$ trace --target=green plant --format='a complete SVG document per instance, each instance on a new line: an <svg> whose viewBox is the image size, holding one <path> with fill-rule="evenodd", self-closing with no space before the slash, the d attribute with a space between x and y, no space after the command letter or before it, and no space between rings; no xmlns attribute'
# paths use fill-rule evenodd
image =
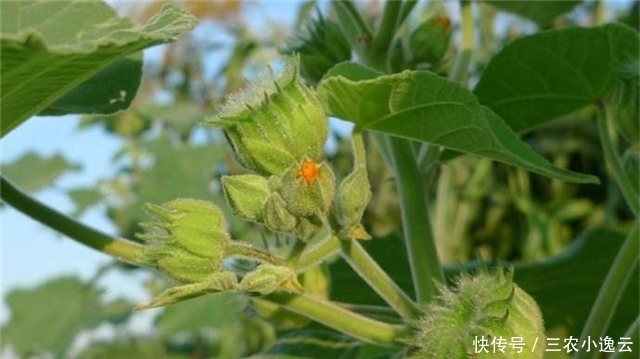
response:
<svg viewBox="0 0 640 359"><path fill-rule="evenodd" d="M222 129L239 164L219 177L225 203L167 197L145 207L152 221L141 219L141 205L121 212L123 238L105 235L30 198L2 175L2 200L16 209L83 244L133 265L155 268L174 281L155 292L155 298L141 309L228 295L248 301L246 308L270 320L271 324L247 316L243 336L262 338L240 351L219 349L221 357L363 358L399 358L474 357L473 339L486 336L523 337L528 348L534 340L546 340L539 312L550 329L564 329L563 338L632 337L634 354L638 349L638 289L628 285L638 268L638 37L637 31L617 22L591 27L560 26L498 45L488 15L474 25L474 7L491 16L494 7L519 14L545 26L580 2L558 2L521 7L518 2L460 1L460 44L450 44L453 24L437 7L420 9L415 1L386 1L379 19L371 19L351 1L330 2L331 20L319 13L288 47L282 72L266 71L260 82L236 93L237 67L256 46L249 41L238 46L226 70L230 97L205 123ZM140 77L140 56L129 55L145 47L172 39L195 25L194 19L175 7L168 7L141 29L132 28L101 3L86 3L81 10L101 14L87 24L103 24L71 47L45 30L4 21L6 14L33 14L26 4L3 2L2 64L3 136L34 114L112 113L130 105ZM328 115L354 123L347 154L327 159L322 147L329 135ZM144 117L118 119L123 126L115 131L130 141L132 160L138 158L139 134L146 130ZM475 271L474 250L484 261L526 260L507 272L466 274ZM88 99L86 88L100 88L100 79L115 73L126 84ZM602 152L582 142L594 117ZM611 186L605 200L586 195L601 181ZM393 176L396 192L384 192L379 176ZM382 223L395 210L401 211L400 228ZM73 20L70 3L48 5ZM38 68L52 81L24 77ZM553 302L561 290L569 303L559 308ZM175 149L171 155L187 157L195 147ZM576 156L599 164L578 166L570 160ZM135 165L130 178L143 177L143 165ZM594 357L598 352L577 351L575 359ZM92 65L59 69L62 64L75 61ZM557 255L578 232L585 232L561 255ZM265 245L240 237L265 235ZM194 122L177 131L185 139ZM434 327L453 337L433 337ZM607 3L599 1L594 13L601 14ZM464 263L454 268L445 267L442 261ZM142 351L160 350L152 341ZM274 339L274 328L289 331ZM162 175L151 172L141 183ZM543 345L530 357L541 358ZM602 178L578 172L594 170ZM612 175L600 166L602 156ZM178 170L169 165L164 175ZM470 78L478 78L470 91Z"/></svg>

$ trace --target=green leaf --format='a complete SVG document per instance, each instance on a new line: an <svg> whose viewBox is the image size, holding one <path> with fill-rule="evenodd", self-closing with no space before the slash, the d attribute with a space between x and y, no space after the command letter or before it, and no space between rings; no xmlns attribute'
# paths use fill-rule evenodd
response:
<svg viewBox="0 0 640 359"><path fill-rule="evenodd" d="M350 64L339 64L322 81L318 87L318 91L322 98L329 114L356 123L356 130L369 129L408 139L431 143L451 149L486 157L551 177L578 183L599 183L596 177L577 173L557 168L524 144L502 120L490 110L481 106L473 94L459 85L426 71L410 71L362 80L364 78L374 76L375 72Z"/></svg>
<svg viewBox="0 0 640 359"><path fill-rule="evenodd" d="M601 27L591 28L568 28L535 34L515 40L494 56L484 72L474 91L481 103L491 108L516 132L523 132L564 115L605 99L618 84L618 79L629 77L630 69L637 69L639 62L639 37L635 31L621 24L609 24Z"/></svg>
<svg viewBox="0 0 640 359"><path fill-rule="evenodd" d="M560 255L541 262L528 264L515 267L515 282L536 300L542 311L546 329L562 325L567 327L569 335L578 336L589 314L602 283L625 237L623 233L604 228L600 228L584 234ZM617 312L614 316L606 334L615 338L621 337L633 319L639 315L640 290L637 284L640 279L637 265L631 280L619 303Z"/></svg>
<svg viewBox="0 0 640 359"><path fill-rule="evenodd" d="M282 336L268 349L263 353L252 356L246 359L325 359L329 358L342 359L354 359L358 357L358 352L363 344L358 341L337 333L320 330L298 330Z"/></svg>
<svg viewBox="0 0 640 359"><path fill-rule="evenodd" d="M575 7L583 1L579 0L532 0L524 1L520 0L516 1L502 0L484 0L482 1L504 11L512 13L532 20L538 24L543 26L552 24L554 19L561 15L571 11Z"/></svg>
<svg viewBox="0 0 640 359"><path fill-rule="evenodd" d="M97 189L93 188L75 188L68 191L69 196L75 205L74 216L79 216L86 210L92 206L98 203L102 200L103 196Z"/></svg>
<svg viewBox="0 0 640 359"><path fill-rule="evenodd" d="M101 1L2 1L0 5L1 20L0 37L1 46L0 71L2 76L1 93L3 111L1 131L3 136L31 116L36 114L57 115L68 113L110 113L127 108L136 94L140 79L142 62L141 55L129 56L147 47L170 41L195 26L196 19L176 6L167 6L144 26L135 26L127 19L119 18L114 10Z"/></svg>
<svg viewBox="0 0 640 359"><path fill-rule="evenodd" d="M33 289L16 289L9 292L5 299L11 313L10 319L6 326L2 328L3 339L2 345L11 345L21 357L27 357L33 354L51 352L57 357L62 357L66 352L79 332L97 326L102 320L100 304L101 291L75 277L60 277L51 280Z"/></svg>
<svg viewBox="0 0 640 359"><path fill-rule="evenodd" d="M27 192L34 192L50 185L58 178L66 172L80 170L80 166L70 162L60 154L55 154L49 157L44 157L34 152L28 152L10 164L2 165L2 173L8 177L22 189Z"/></svg>
<svg viewBox="0 0 640 359"><path fill-rule="evenodd" d="M195 333L205 328L229 329L235 323L239 320L243 304L239 299L238 295L234 293L216 293L191 299L187 302L183 302L172 305L165 308L164 312L157 317L155 326L161 336L168 338L179 334L190 333Z"/></svg>

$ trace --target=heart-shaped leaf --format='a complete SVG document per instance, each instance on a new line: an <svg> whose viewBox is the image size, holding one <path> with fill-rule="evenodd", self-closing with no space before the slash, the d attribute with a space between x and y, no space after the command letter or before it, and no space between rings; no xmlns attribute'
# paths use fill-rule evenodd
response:
<svg viewBox="0 0 640 359"><path fill-rule="evenodd" d="M598 178L557 168L524 144L499 116L481 105L472 93L455 83L426 71L405 71L397 74L376 76L377 72L355 64L343 63L333 68L318 86L318 91L329 114L356 123L356 130L369 129L413 140L435 144L450 149L486 157L551 177L578 183L598 183Z"/></svg>

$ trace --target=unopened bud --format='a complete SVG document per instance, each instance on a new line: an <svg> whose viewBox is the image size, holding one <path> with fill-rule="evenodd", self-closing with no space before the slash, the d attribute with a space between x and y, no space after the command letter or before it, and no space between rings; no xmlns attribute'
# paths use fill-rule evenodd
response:
<svg viewBox="0 0 640 359"><path fill-rule="evenodd" d="M261 83L253 85L244 92L231 97L214 120L208 121L210 125L222 127L235 152L238 159L244 166L263 175L280 175L292 164L308 158L320 158L328 133L328 121L322 105L313 91L303 84L298 75L299 67L299 57L285 58L285 69L279 77L266 76Z"/></svg>
<svg viewBox="0 0 640 359"><path fill-rule="evenodd" d="M449 18L445 16L437 16L428 20L417 27L410 36L409 43L411 51L415 61L420 62L427 62L433 64L438 63L444 56L449 46L451 35L451 22Z"/></svg>
<svg viewBox="0 0 640 359"><path fill-rule="evenodd" d="M289 232L295 227L297 222L296 217L291 214L286 208L286 204L280 195L276 193L272 193L268 199L265 206L265 223L268 228L274 231L283 232Z"/></svg>
<svg viewBox="0 0 640 359"><path fill-rule="evenodd" d="M248 175L240 175L226 176L222 177L222 183L225 197L227 202L236 214L244 218L257 222L263 222L263 208L269 196L268 182L266 178L256 175L246 174Z"/></svg>
<svg viewBox="0 0 640 359"><path fill-rule="evenodd" d="M324 162L319 164L312 160L303 160L298 166L291 166L283 176L282 181L282 196L290 213L297 216L307 216L326 213L332 203L335 192L335 177L330 167Z"/></svg>
<svg viewBox="0 0 640 359"><path fill-rule="evenodd" d="M300 290L302 286L297 282L295 273L291 268L284 266L279 266L268 264L262 264L254 270L246 275L239 283L239 289L245 291L258 293L261 295L265 295L269 294L285 285L284 289L291 290L293 289Z"/></svg>
<svg viewBox="0 0 640 359"><path fill-rule="evenodd" d="M440 297L426 307L424 316L418 323L419 327L413 342L419 348L413 359L429 359L498 358L512 358L539 359L544 357L546 338L540 311L534 299L517 286L512 280L513 272L509 270L506 275L500 269L496 275L481 273L475 276L463 275L459 278L456 290L443 288ZM521 337L523 346L530 349L519 352L517 346L506 346L504 352L477 350L478 346L474 346L474 341L491 340L498 337L506 338Z"/></svg>
<svg viewBox="0 0 640 359"><path fill-rule="evenodd" d="M366 169L364 166L359 166L342 181L338 189L337 206L338 218L343 229L347 231L350 238L364 239L368 239L369 237L360 224L363 215L372 195ZM363 238L353 237L356 235Z"/></svg>
<svg viewBox="0 0 640 359"><path fill-rule="evenodd" d="M230 240L226 231L226 222L221 210L209 202L191 199L176 199L160 206L151 204L147 205L148 212L154 216L154 221L143 224L144 232L138 236L145 241L142 259L148 265L153 266L165 272L176 279L187 282L196 281L220 269L225 249L229 245Z"/></svg>

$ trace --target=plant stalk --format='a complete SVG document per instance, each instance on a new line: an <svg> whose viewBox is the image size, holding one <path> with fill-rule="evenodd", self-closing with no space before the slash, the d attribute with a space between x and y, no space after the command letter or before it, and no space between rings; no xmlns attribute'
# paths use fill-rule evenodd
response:
<svg viewBox="0 0 640 359"><path fill-rule="evenodd" d="M589 337L603 337L614 314L617 306L631 277L634 267L638 266L640 260L638 256L640 249L640 238L639 233L640 219L636 219L630 232L627 236L618 253L615 258L600 290L581 334L580 342L584 342ZM578 351L573 359L587 359L596 358L597 352Z"/></svg>
<svg viewBox="0 0 640 359"><path fill-rule="evenodd" d="M408 327L400 325L394 325L368 318L341 307L331 302L303 294L293 293L281 291L277 291L263 298L269 301L278 304L291 311L301 315L358 339L377 345L394 346L399 346L403 344L399 340L407 337L411 331Z"/></svg>
<svg viewBox="0 0 640 359"><path fill-rule="evenodd" d="M427 302L439 292L435 283L444 283L444 276L439 261L427 206L427 200L422 175L419 168L410 142L406 140L389 136L386 141L392 155L391 165L394 170L400 202L405 244L408 255L414 287L416 291L417 301L421 303Z"/></svg>
<svg viewBox="0 0 640 359"><path fill-rule="evenodd" d="M613 110L611 106L603 104L599 104L597 111L597 120L598 130L603 149L605 160L611 171L629 207L635 216L638 218L640 206L640 198L629 179L624 172L622 164L611 139L608 124L613 122Z"/></svg>
<svg viewBox="0 0 640 359"><path fill-rule="evenodd" d="M0 182L1 196L2 200L29 217L49 227L86 246L114 257L119 260L133 264L140 265L139 259L141 255L141 245L123 238L113 237L85 225L53 209L24 193L3 176L0 176Z"/></svg>
<svg viewBox="0 0 640 359"><path fill-rule="evenodd" d="M623 337L630 338L631 343L635 344L636 348L640 346L640 316L638 316L635 321L631 324L625 333ZM633 351L627 352L617 351L608 359L633 359L637 358L637 351L635 354Z"/></svg>
<svg viewBox="0 0 640 359"><path fill-rule="evenodd" d="M349 239L344 239L342 242L342 255L345 260L374 291L383 299L403 318L408 321L413 320L421 314L420 310L410 298L387 274L367 252L357 240Z"/></svg>

